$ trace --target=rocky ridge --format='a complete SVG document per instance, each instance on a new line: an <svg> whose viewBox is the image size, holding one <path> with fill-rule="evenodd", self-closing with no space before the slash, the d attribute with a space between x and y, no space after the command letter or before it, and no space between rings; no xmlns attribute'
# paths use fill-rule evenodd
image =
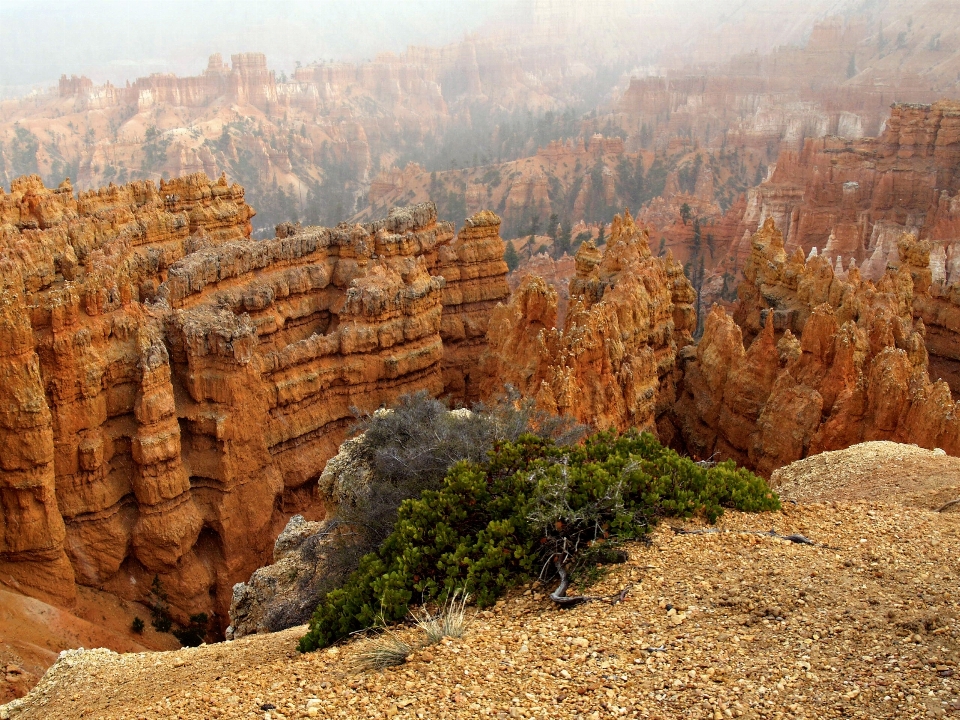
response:
<svg viewBox="0 0 960 720"><path fill-rule="evenodd" d="M753 238L753 251L746 266L737 309L733 318L717 306L711 311L700 343L684 351L681 397L671 416L679 435L670 439L699 457L731 457L765 474L806 455L843 448L866 440L897 440L960 455L960 428L950 387L944 380L930 381L924 320L914 318L915 299L927 297L931 276L926 262L929 246L906 235L899 243L901 262L875 283L862 279L856 269L838 275L829 261L820 255L805 259L799 248L788 258L782 236L770 218Z"/></svg>
<svg viewBox="0 0 960 720"><path fill-rule="evenodd" d="M178 619L203 611L214 617L213 629L224 628L233 584L264 563L279 529L296 511L323 517L325 500L316 491L317 479L353 421L352 406L370 411L404 393L422 389L468 399L475 393L475 359L485 334L488 309L508 294L498 218L490 212L471 217L458 237L430 203L398 210L378 222L334 228L281 226L271 241L250 240L251 210L240 187L197 175L155 185L146 181L75 196L68 184L48 191L36 177L19 180L0 199L3 304L1 316L5 408L0 434L4 448L0 495L4 506L0 572L14 586L71 604L77 584L94 586L131 600L148 600L152 579L158 577Z"/></svg>

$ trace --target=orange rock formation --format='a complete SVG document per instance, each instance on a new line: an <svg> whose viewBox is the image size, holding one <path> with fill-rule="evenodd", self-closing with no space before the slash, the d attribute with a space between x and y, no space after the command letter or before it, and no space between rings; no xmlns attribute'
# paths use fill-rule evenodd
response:
<svg viewBox="0 0 960 720"><path fill-rule="evenodd" d="M70 603L77 584L96 586L130 599L147 598L153 577L158 575L178 615L207 612L225 626L232 585L267 560L276 531L294 512L323 515L323 499L314 492L318 477L352 423L351 407L372 410L402 393L422 389L468 399L477 395L475 369L491 307L508 295L498 217L488 212L471 217L458 237L430 204L394 210L387 219L364 225L278 229L278 238L260 242L249 239L252 212L241 188L198 174L159 185L143 182L74 195L69 185L49 191L34 177L19 179L10 194L0 194L0 359L3 412L0 428L1 573L22 585Z"/></svg>
<svg viewBox="0 0 960 720"><path fill-rule="evenodd" d="M747 224L725 263L729 270L742 268L751 250L750 237L758 225L749 226L770 217L784 233L787 253L801 247L806 256L815 248L834 263L839 257L845 268L854 261L866 279L878 279L885 271L888 262L897 258L897 240L904 231L914 232L933 243L937 262L935 281L952 283L960 278L960 247L956 245L960 223L960 182L954 174L960 159L960 103L942 101L929 105L894 104L882 135L876 138L844 139L833 137L809 138L800 153L786 148L781 154L771 178L759 186L744 214Z"/></svg>
<svg viewBox="0 0 960 720"><path fill-rule="evenodd" d="M556 260L545 253L538 253L525 260L513 271L508 275L508 283L512 292L516 291L524 278L529 275L540 277L557 292L558 299L557 314L557 325L561 327L564 323L569 302L569 285L576 272L576 266L575 259L569 255L564 254Z"/></svg>
<svg viewBox="0 0 960 720"><path fill-rule="evenodd" d="M708 318L702 341L684 353L681 398L669 416L678 431L673 440L698 457L732 457L764 473L810 454L843 448L866 440L895 440L960 454L960 415L945 381L929 381L925 322L914 318L914 307L931 305L928 245L908 236L901 239L899 268L890 268L875 284L861 279L857 269L838 275L829 261L818 256L806 261L799 250L787 257L782 236L770 218L753 238L753 251L745 269L736 321L716 306ZM755 338L745 349L744 336Z"/></svg>
<svg viewBox="0 0 960 720"><path fill-rule="evenodd" d="M657 420L675 400L675 361L678 348L690 343L695 320L693 305L695 295L678 262L651 256L647 234L627 214L615 217L606 251L601 254L589 240L582 245L576 256L576 276L570 281L570 306L562 327L557 326L558 294L540 277L526 276L507 304L498 306L491 316L488 337L489 347L483 365L486 376L485 391L490 392L495 386L510 383L547 410L569 414L603 428L636 427L655 430Z"/></svg>

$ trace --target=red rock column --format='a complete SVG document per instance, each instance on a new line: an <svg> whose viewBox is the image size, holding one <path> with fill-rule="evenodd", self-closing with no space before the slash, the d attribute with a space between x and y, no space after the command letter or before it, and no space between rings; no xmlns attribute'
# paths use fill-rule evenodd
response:
<svg viewBox="0 0 960 720"><path fill-rule="evenodd" d="M0 267L0 508L0 578L51 594L60 601L72 601L75 596L74 575L63 548L65 529L56 501L52 417L44 394L39 359L33 348L32 330L23 297L22 281L16 267Z"/></svg>

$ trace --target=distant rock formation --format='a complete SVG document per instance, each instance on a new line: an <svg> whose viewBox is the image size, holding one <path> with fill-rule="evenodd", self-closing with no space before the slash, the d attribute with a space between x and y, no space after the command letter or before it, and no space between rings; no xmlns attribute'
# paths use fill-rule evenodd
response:
<svg viewBox="0 0 960 720"><path fill-rule="evenodd" d="M601 253L590 241L584 242L576 256L576 275L570 282L570 304L563 326L557 327L558 293L540 277L526 276L507 304L499 305L492 313L487 337L488 349L482 365L487 393L497 384L510 383L545 410L569 415L602 428L636 427L654 430L658 419L675 400L675 362L678 349L692 342L695 294L680 265L669 258L652 257L647 233L627 214L615 217L605 252Z"/></svg>
<svg viewBox="0 0 960 720"><path fill-rule="evenodd" d="M529 275L541 277L558 293L558 316L557 323L560 327L564 323L569 302L569 290L570 280L574 277L576 270L575 259L566 253L556 260L545 253L538 253L520 263L518 267L508 275L508 283L512 292L517 290L521 283L523 278Z"/></svg>
<svg viewBox="0 0 960 720"><path fill-rule="evenodd" d="M274 240L252 241L243 189L199 174L159 184L143 182L74 195L69 184L50 191L34 176L15 181L12 193L0 194L0 359L3 413L0 419L0 500L3 504L0 569L7 579L70 603L77 583L99 587L125 598L147 600L154 575L159 578L178 617L206 611L224 628L233 585L265 561L278 530L297 511L322 518L325 500L315 487L327 459L335 454L353 419L353 406L369 412L404 393L422 389L467 400L477 396L476 368L492 307L509 295L498 217L488 212L471 217L458 237L450 223L438 221L432 203L394 210L384 221L334 228L283 226Z"/></svg>
<svg viewBox="0 0 960 720"><path fill-rule="evenodd" d="M944 100L928 105L896 103L879 137L856 138L822 137L807 138L800 152L786 148L781 152L771 177L751 193L744 214L744 223L722 266L730 272L742 269L751 250L751 236L765 219L772 217L784 235L784 247L789 254L799 247L806 256L815 248L833 263L839 258L846 269L853 261L865 279L876 280L885 272L888 261L896 259L898 238L906 231L930 241L938 257L937 283L960 281L960 178L955 171L960 161L960 103Z"/></svg>

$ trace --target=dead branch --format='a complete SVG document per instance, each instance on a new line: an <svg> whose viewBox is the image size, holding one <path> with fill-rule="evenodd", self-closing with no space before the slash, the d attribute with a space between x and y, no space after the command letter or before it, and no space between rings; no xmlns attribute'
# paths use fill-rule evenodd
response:
<svg viewBox="0 0 960 720"><path fill-rule="evenodd" d="M608 596L589 596L585 595L567 596L566 592L570 582L569 577L562 563L558 560L554 560L555 567L560 578L560 584L548 598L561 607L573 607L587 602L600 601L615 605L624 601L633 584L628 584L618 593Z"/></svg>
<svg viewBox="0 0 960 720"><path fill-rule="evenodd" d="M955 505L960 504L960 498L948 502L937 509L937 512L943 512L951 507Z"/></svg>
<svg viewBox="0 0 960 720"><path fill-rule="evenodd" d="M752 534L775 538L790 541L788 542L813 546L817 546L817 543L800 534L783 535L779 534L773 529L766 531L735 530L715 528L692 530L671 526L674 533L682 535L697 535L708 534L729 533Z"/></svg>

